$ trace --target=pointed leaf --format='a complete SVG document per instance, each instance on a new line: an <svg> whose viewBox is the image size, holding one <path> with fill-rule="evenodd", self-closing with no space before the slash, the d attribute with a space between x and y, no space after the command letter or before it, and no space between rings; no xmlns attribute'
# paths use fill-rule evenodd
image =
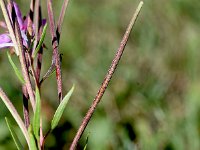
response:
<svg viewBox="0 0 200 150"><path fill-rule="evenodd" d="M52 130L57 126L59 121L61 117L68 102L72 94L74 89L74 84L73 87L71 89L63 99L57 109L54 115L53 119L51 123L51 130Z"/></svg>
<svg viewBox="0 0 200 150"><path fill-rule="evenodd" d="M23 78L22 74L17 67L13 61L10 54L9 53L8 51L7 54L7 55L10 63L16 75L23 85L25 82Z"/></svg>
<svg viewBox="0 0 200 150"><path fill-rule="evenodd" d="M89 132L86 138L86 143L83 150L86 150L87 148L88 143L89 139Z"/></svg>
<svg viewBox="0 0 200 150"><path fill-rule="evenodd" d="M40 126L40 122L41 108L41 103L39 90L37 86L36 87L36 108L33 120L33 128L34 134L37 140L39 139L39 134Z"/></svg>
<svg viewBox="0 0 200 150"><path fill-rule="evenodd" d="M44 26L42 34L38 45L37 46L35 51L34 52L33 57L34 59L36 55L40 49L44 41L46 34L47 24L44 25L46 26Z"/></svg>
<svg viewBox="0 0 200 150"><path fill-rule="evenodd" d="M37 150L35 139L32 131L32 126L30 125L28 129L28 131L30 138L30 150Z"/></svg>
<svg viewBox="0 0 200 150"><path fill-rule="evenodd" d="M16 144L17 149L19 150L23 150L24 149L16 134L8 118L5 117L6 122L10 132L15 144Z"/></svg>
<svg viewBox="0 0 200 150"><path fill-rule="evenodd" d="M4 92L0 86L0 97L10 112L20 128L23 134L24 135L27 142L28 146L30 146L30 141L27 129L26 129L25 125L17 111L10 100Z"/></svg>

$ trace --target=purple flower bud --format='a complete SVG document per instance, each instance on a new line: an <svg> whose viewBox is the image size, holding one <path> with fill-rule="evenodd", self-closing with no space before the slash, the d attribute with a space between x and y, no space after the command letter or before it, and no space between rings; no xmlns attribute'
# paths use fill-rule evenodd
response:
<svg viewBox="0 0 200 150"><path fill-rule="evenodd" d="M42 19L42 26L45 26L46 22L47 22L46 19Z"/></svg>

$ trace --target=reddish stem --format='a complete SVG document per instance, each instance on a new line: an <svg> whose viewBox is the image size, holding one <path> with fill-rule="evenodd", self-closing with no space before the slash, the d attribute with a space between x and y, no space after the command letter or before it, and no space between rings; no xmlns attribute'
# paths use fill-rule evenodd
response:
<svg viewBox="0 0 200 150"><path fill-rule="evenodd" d="M143 4L143 2L141 1L136 10L127 28L123 38L118 49L116 54L106 75L102 84L94 100L82 122L82 123L79 128L70 147L70 150L74 150L76 147L78 143L78 142L82 135L93 114L99 102L100 102L103 95L116 69L122 55L124 51L124 49L128 40L130 33L134 24L141 9Z"/></svg>

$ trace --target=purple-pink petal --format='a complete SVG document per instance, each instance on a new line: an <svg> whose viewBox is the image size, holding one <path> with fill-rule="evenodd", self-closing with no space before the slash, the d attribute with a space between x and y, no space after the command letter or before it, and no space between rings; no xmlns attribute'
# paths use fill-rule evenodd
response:
<svg viewBox="0 0 200 150"><path fill-rule="evenodd" d="M5 22L1 21L0 22L0 27L7 29L7 26Z"/></svg>
<svg viewBox="0 0 200 150"><path fill-rule="evenodd" d="M22 30L27 30L28 24L28 18L27 16L24 20Z"/></svg>
<svg viewBox="0 0 200 150"><path fill-rule="evenodd" d="M0 44L0 49L4 48L13 47L15 45L12 43L2 43L4 44Z"/></svg>
<svg viewBox="0 0 200 150"><path fill-rule="evenodd" d="M24 18L23 19L22 14L19 8L19 7L16 2L13 1L13 6L16 14L17 20L18 21L21 32L21 34L23 41L23 45L26 47L28 47L28 39L26 33L27 35L28 21L28 17ZM4 33L6 34L1 34L0 37L0 48L6 48L12 46L13 46L13 44L10 37L9 38L9 34L8 34ZM10 18L13 23L11 12L10 10L11 4L12 3L8 3L7 7L8 9ZM7 27L4 22L0 21L0 27L2 27L7 28ZM46 19L42 19L41 26L45 26L46 22L47 22ZM32 24L33 34L32 36L34 36L35 32L34 33L35 29L34 24Z"/></svg>
<svg viewBox="0 0 200 150"><path fill-rule="evenodd" d="M0 37L0 50L1 48L5 48L10 47L15 45L11 42L10 36L9 38L8 34L1 34Z"/></svg>
<svg viewBox="0 0 200 150"><path fill-rule="evenodd" d="M19 7L16 2L13 2L15 11L17 16L17 19L21 30L23 27L23 20L21 12L19 8Z"/></svg>
<svg viewBox="0 0 200 150"><path fill-rule="evenodd" d="M1 34L0 37L0 44L7 43L11 42L11 40L8 34Z"/></svg>
<svg viewBox="0 0 200 150"><path fill-rule="evenodd" d="M15 10L18 23L19 23L20 29L22 29L23 25L23 20L21 12L19 8L19 7L16 2L13 2L13 5ZM9 11L9 15L12 21L12 18L13 20L10 10L11 5L12 4L8 3L7 7Z"/></svg>

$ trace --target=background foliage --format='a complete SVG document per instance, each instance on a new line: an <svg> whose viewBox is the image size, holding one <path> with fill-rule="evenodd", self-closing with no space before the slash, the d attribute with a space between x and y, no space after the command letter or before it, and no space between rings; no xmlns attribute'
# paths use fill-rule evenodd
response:
<svg viewBox="0 0 200 150"><path fill-rule="evenodd" d="M199 12L200 4L200 0L144 0L145 4L130 38L120 64L108 89L104 96L102 101L80 142L79 149L83 148L89 132L89 142L88 149L94 149L98 150L107 149L122 149L131 150L135 148L151 150L159 149L172 150L178 150L189 149L196 150L200 149L200 63L199 41L200 29L200 17ZM67 149L69 146L80 124L98 89L109 66L118 46L127 25L139 1L137 0L103 0L99 1L89 0L72 0L68 8L63 27L60 44L60 50L63 55L62 66L64 93L68 91L72 84L76 83L76 88L59 125L47 139L47 149ZM4 89L22 115L22 97L20 84L15 76L6 56L6 50L0 52L0 84ZM42 86L42 107L44 123L50 125L50 121L58 105L57 100L56 83L55 76L51 76ZM4 116L10 116L2 101L0 101L0 149L16 149L5 122ZM44 40L48 48L45 52L43 67L43 75L50 65L52 52L50 36ZM18 0L20 7L25 15L28 11L29 1ZM63 1L54 1L54 10L57 19ZM46 1L41 1L44 8L44 15L47 19L46 8ZM18 135L21 135L20 131L16 128ZM45 130L50 126L46 125ZM3 19L0 13L1 21Z"/></svg>

